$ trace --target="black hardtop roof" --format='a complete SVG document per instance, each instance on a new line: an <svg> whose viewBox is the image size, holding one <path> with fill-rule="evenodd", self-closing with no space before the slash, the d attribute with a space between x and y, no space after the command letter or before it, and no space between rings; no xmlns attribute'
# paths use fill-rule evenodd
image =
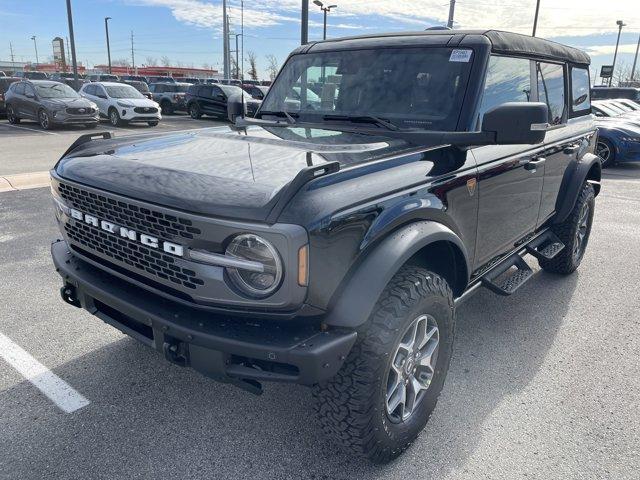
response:
<svg viewBox="0 0 640 480"><path fill-rule="evenodd" d="M538 37L533 37L516 33L494 30L427 30L424 31L397 32L346 37L316 42L301 46L293 53L341 49L389 46L430 45L455 46L461 45L470 46L477 44L490 43L492 53L533 57L585 65L590 65L590 57L582 50Z"/></svg>

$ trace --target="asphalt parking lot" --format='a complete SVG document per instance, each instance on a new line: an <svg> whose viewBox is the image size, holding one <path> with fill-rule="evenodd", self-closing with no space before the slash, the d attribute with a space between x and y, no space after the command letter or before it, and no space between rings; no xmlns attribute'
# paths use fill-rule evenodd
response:
<svg viewBox="0 0 640 480"><path fill-rule="evenodd" d="M0 193L0 334L15 343L57 375L88 402L67 414L0 358L0 477L15 479L146 478L383 479L469 479L488 478L637 479L640 468L640 185L640 164L615 167L606 172L589 247L579 272L566 278L540 272L514 296L501 298L483 290L460 308L457 327L457 342L448 380L433 417L416 443L398 460L382 468L351 457L321 437L313 416L311 392L301 386L269 385L260 398L167 363L159 354L141 345L83 311L64 304L59 297L60 282L49 257L49 243L58 236L47 187ZM43 132L35 124L10 127L0 119L0 176L48 170L82 130ZM212 121L194 121L184 116L167 117L155 131L167 131L218 125ZM117 135L135 135L150 130L149 126L117 129Z"/></svg>

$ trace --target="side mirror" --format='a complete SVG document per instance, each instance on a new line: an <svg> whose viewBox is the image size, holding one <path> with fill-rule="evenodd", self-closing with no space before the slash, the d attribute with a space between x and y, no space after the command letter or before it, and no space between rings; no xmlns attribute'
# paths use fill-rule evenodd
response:
<svg viewBox="0 0 640 480"><path fill-rule="evenodd" d="M228 99L227 106L227 112L228 118L231 123L235 123L237 119L243 117L245 113L244 108L244 104L240 95L234 95Z"/></svg>
<svg viewBox="0 0 640 480"><path fill-rule="evenodd" d="M103 94L97 94L96 96L99 98L103 99L107 99L107 96Z"/></svg>
<svg viewBox="0 0 640 480"><path fill-rule="evenodd" d="M35 99L35 95L32 93L25 93L25 95L26 97L31 99Z"/></svg>
<svg viewBox="0 0 640 480"><path fill-rule="evenodd" d="M544 141L546 131L549 127L548 120L548 108L546 104L541 102L509 102L497 106L487 111L484 115L482 121L482 132L495 134L495 144L538 144Z"/></svg>

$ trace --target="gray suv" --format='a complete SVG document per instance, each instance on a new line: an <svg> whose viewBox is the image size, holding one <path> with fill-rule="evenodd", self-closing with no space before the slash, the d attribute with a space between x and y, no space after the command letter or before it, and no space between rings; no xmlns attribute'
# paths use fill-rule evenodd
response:
<svg viewBox="0 0 640 480"><path fill-rule="evenodd" d="M82 97L70 87L63 83L46 80L28 80L13 83L5 95L6 110L7 118L11 124L17 124L23 119L34 120L38 122L44 130L48 130L57 125L70 124L79 124L92 128L96 127L99 119L99 112L96 104Z"/></svg>
<svg viewBox="0 0 640 480"><path fill-rule="evenodd" d="M187 92L191 84L187 83L154 83L149 86L149 90L152 94L153 100L160 104L161 108L162 114L171 114L177 111L182 111L186 112L187 108L185 98Z"/></svg>

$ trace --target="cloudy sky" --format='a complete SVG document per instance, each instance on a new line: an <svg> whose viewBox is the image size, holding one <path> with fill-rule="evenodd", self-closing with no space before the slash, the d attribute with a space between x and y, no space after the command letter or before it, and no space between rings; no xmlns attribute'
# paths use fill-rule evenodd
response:
<svg viewBox="0 0 640 480"><path fill-rule="evenodd" d="M133 30L137 65L166 55L175 63L200 67L205 63L221 70L222 42L220 31L222 23L221 0L73 0L78 60L91 65L106 62L104 16L110 16L112 59L131 59L130 34ZM627 25L621 37L620 61L631 66L640 32L640 0L541 0L538 35L582 48L592 55L594 69L611 62L617 33L616 20L623 19ZM328 35L332 37L385 31L418 30L445 22L448 16L448 0L331 0L339 6L329 17ZM51 38L68 35L64 0L0 0L0 60L10 60L10 41L17 61L35 61L35 50L31 36L36 35L41 63L51 56ZM244 11L245 50L257 53L260 70L264 71L266 54L274 54L281 61L299 42L300 0L246 0ZM456 0L455 28L492 28L531 33L536 0ZM322 34L322 15L318 8L311 3L310 39L320 38ZM240 0L230 0L232 29L240 31Z"/></svg>

